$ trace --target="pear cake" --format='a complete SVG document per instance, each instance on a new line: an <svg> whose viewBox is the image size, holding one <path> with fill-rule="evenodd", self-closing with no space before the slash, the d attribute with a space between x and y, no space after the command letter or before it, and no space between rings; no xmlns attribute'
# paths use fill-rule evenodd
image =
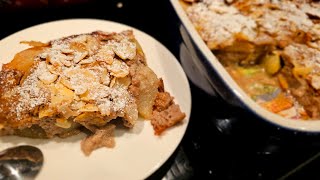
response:
<svg viewBox="0 0 320 180"><path fill-rule="evenodd" d="M154 129L155 135L159 135L168 128L180 122L186 117L175 102L173 97L165 90L163 82L147 65L144 53L131 30L117 33L97 31L91 33L75 35L54 40L47 43L32 41L24 41L32 47L16 54L12 61L3 65L0 74L0 136L13 135L34 138L50 138L57 137L64 138L84 132L88 135L81 143L81 149L87 156L94 150L101 147L115 147L115 141L113 136L116 125L115 121L122 121L124 126L129 129L133 127L139 116L145 119L149 119Z"/></svg>
<svg viewBox="0 0 320 180"><path fill-rule="evenodd" d="M320 2L316 0L231 0L185 0L180 1L189 19L201 38L214 55L229 74L242 90L256 103L267 110L282 117L294 120L320 120Z"/></svg>

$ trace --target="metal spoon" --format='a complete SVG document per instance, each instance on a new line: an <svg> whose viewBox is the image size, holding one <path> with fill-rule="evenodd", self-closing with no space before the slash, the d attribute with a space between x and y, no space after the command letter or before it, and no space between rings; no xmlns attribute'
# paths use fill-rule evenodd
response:
<svg viewBox="0 0 320 180"><path fill-rule="evenodd" d="M1 152L0 153L0 180L4 179L7 180L25 180L34 179L38 173L40 171L43 164L43 155L41 151L37 148L32 146L24 145L23 146L19 146L11 148L9 148Z"/></svg>

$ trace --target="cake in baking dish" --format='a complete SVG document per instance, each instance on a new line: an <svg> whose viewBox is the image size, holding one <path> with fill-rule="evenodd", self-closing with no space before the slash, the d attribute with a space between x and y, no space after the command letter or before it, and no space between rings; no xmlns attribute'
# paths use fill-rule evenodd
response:
<svg viewBox="0 0 320 180"><path fill-rule="evenodd" d="M241 88L258 104L270 111L286 118L311 120L320 118L320 2L312 0L231 0L187 0L180 1L187 15L202 39Z"/></svg>

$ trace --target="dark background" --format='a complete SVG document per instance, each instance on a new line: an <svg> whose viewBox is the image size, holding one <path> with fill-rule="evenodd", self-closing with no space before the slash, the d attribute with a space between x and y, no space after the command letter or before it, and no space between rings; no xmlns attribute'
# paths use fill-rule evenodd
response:
<svg viewBox="0 0 320 180"><path fill-rule="evenodd" d="M185 136L179 147L169 160L156 172L148 179L160 179L164 177L168 179L320 179L318 171L320 167L320 138L318 134L305 134L278 128L252 116L242 109L230 106L219 98L210 96L196 87L190 82L192 94L192 112L189 125ZM100 1L96 0L71 0L67 1L61 0L26 0L22 1L0 0L0 39L25 28L42 23L55 20L74 18L92 18L109 20L129 25L147 33L162 43L180 60L179 56L181 40L179 32L180 23L169 1L165 0L125 0L121 1L113 0Z"/></svg>

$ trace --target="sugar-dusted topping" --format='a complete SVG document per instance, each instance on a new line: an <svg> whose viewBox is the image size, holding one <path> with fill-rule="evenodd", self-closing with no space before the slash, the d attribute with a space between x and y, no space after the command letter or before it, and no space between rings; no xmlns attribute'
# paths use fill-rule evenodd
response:
<svg viewBox="0 0 320 180"><path fill-rule="evenodd" d="M98 89L94 89L94 90L90 92L95 98L96 105L97 105L102 115L109 115L111 111L112 112L116 112L120 113L120 114L124 112L124 109L132 99L132 97L125 88L121 87L111 88L105 87L101 87ZM104 93L100 93L102 92L98 90L101 88L106 90L106 92Z"/></svg>
<svg viewBox="0 0 320 180"><path fill-rule="evenodd" d="M277 3L277 9L274 9L267 7L262 10L263 11L262 16L256 19L261 28L271 34L280 36L280 37L285 35L288 34L294 33L300 30L301 31L307 32L312 28L313 24L313 23L306 14L306 13L299 8L293 3L284 1L284 2Z"/></svg>
<svg viewBox="0 0 320 180"><path fill-rule="evenodd" d="M300 32L310 33L312 40L319 37L319 34L314 23L310 18L311 16L320 18L319 4L293 1L256 0L250 1L234 1L229 4L222 0L204 0L193 4L187 9L187 14L203 39L211 49L222 48L233 43L235 39L239 37L246 40L252 41L256 36L258 32L263 32L270 35L280 42L282 40L286 41L295 38L296 34Z"/></svg>
<svg viewBox="0 0 320 180"><path fill-rule="evenodd" d="M58 75L54 74L51 73L48 69L46 63L42 61L43 62L39 62L38 67L38 68L42 70L42 73L38 75L39 80L40 80L45 84L49 84L54 82L58 77Z"/></svg>
<svg viewBox="0 0 320 180"><path fill-rule="evenodd" d="M114 59L115 54L112 47L109 45L102 45L100 49L98 51L94 56L94 59L97 61L102 62L106 62L107 64L111 64L113 61L113 57Z"/></svg>
<svg viewBox="0 0 320 180"><path fill-rule="evenodd" d="M109 44L113 49L113 50L120 58L125 60L127 59L132 60L136 55L136 43L130 41L128 38L125 37L121 39L120 42L115 41L113 40L109 42Z"/></svg>
<svg viewBox="0 0 320 180"><path fill-rule="evenodd" d="M22 114L26 112L26 111L30 111L39 106L44 104L48 102L50 94L46 88L40 83L38 77L46 72L45 67L41 65L38 65L41 63L38 63L34 68L29 76L25 79L21 85L13 89L13 90L19 97L19 98L15 105L15 109L12 109L13 113L17 113L17 118L20 119Z"/></svg>
<svg viewBox="0 0 320 180"><path fill-rule="evenodd" d="M0 73L0 85L2 88L2 89L6 90L8 88L12 86L16 83L16 75L20 72L18 72L11 70L2 70Z"/></svg>
<svg viewBox="0 0 320 180"><path fill-rule="evenodd" d="M187 9L187 13L190 19L196 28L199 32L201 36L211 49L214 49L219 46L224 47L232 44L235 39L235 35L241 33L242 37L251 40L253 40L256 36L255 28L257 27L255 21L243 15L234 7L226 5L223 0L205 0L204 2L200 2L193 5Z"/></svg>
<svg viewBox="0 0 320 180"><path fill-rule="evenodd" d="M113 63L111 65L107 65L107 69L110 71L110 75L112 75L116 77L124 77L128 75L129 73L129 68L127 64L120 60L116 59L114 59Z"/></svg>
<svg viewBox="0 0 320 180"><path fill-rule="evenodd" d="M307 14L308 15L310 15L320 18L320 3L304 3L300 5L299 5L301 10Z"/></svg>
<svg viewBox="0 0 320 180"><path fill-rule="evenodd" d="M100 83L108 86L110 83L111 79L110 79L111 77L110 73L109 73L107 68L99 66L94 66L89 68L91 72L95 77L96 79L100 81Z"/></svg>
<svg viewBox="0 0 320 180"><path fill-rule="evenodd" d="M284 49L284 54L292 63L293 64L300 66L308 67L312 68L314 74L315 73L319 73L320 71L320 51L314 48L308 47L307 45L299 44L291 44Z"/></svg>
<svg viewBox="0 0 320 180"><path fill-rule="evenodd" d="M35 58L36 65L25 81L19 86L15 90L20 97L17 105L15 111L18 117L23 112L30 110L38 106L46 104L49 108L53 102L55 106L62 106L75 112L90 106L90 111L98 109L101 114L107 116L111 114L123 117L125 114L125 108L134 101L132 95L128 92L127 87L115 84L118 78L126 77L129 73L129 68L125 61L135 58L136 53L136 44L124 36L119 40L98 41L95 36L85 35L80 35L51 41L51 47L47 49ZM63 116L67 113L62 113Z"/></svg>

